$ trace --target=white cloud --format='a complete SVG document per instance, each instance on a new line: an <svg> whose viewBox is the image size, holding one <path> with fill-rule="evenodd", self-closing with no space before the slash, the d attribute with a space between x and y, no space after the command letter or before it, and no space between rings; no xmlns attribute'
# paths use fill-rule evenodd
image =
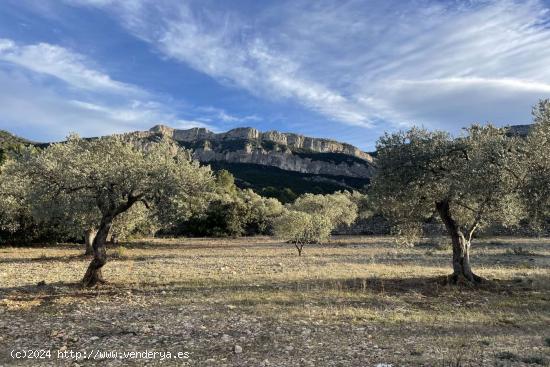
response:
<svg viewBox="0 0 550 367"><path fill-rule="evenodd" d="M223 109L210 106L202 106L195 109L197 113L201 116L200 119L206 121L220 121L228 123L243 123L256 121L260 121L260 118L256 115L250 115L240 116L233 114L229 113Z"/></svg>
<svg viewBox="0 0 550 367"><path fill-rule="evenodd" d="M197 70L216 78L222 82L243 88L256 95L293 99L320 113L351 124L368 125L366 112L337 91L327 88L324 84L302 76L299 65L282 53L274 52L264 42L261 38L255 37L238 41L240 30L241 19L234 19L229 16L225 19L215 19L224 25L204 23L194 17L190 9L183 5L175 8L171 6L165 8L158 4L154 7L148 7L139 2L131 5L123 4L111 4L114 12L121 16L123 24L137 36L153 44L169 57L187 63ZM94 1L77 1L88 5L99 6L110 4L99 4Z"/></svg>
<svg viewBox="0 0 550 367"><path fill-rule="evenodd" d="M550 85L548 84L509 79L455 78L414 81L396 81L377 91L381 97L374 96L369 103L376 106L389 120L408 125L413 124L441 128L455 132L459 129L475 122L480 123L493 122L501 125L510 124L529 123L529 115L533 104L542 96L550 96Z"/></svg>
<svg viewBox="0 0 550 367"><path fill-rule="evenodd" d="M209 127L202 122L181 119L169 111L164 106L153 103L132 101L127 104L109 105L102 102L93 102L67 99L66 96L46 86L38 84L31 78L21 72L5 72L0 69L0 106L10 106L2 109L0 120L2 127L14 132L26 131L25 137L34 138L40 140L61 140L70 132L77 132L84 136L94 136L149 128L157 123L171 124L180 128L201 127Z"/></svg>
<svg viewBox="0 0 550 367"><path fill-rule="evenodd" d="M513 122L523 123L529 120L530 106L539 98L550 96L550 28L547 21L549 12L543 1L496 0L442 3L420 0L413 2L390 2L373 0L369 2L356 1L336 2L276 2L251 18L239 11L223 12L203 6L199 11L188 5L161 2L149 3L138 2L91 4L109 9L131 33L148 42L169 57L183 62L223 83L242 88L265 98L288 99L339 122L368 127L374 121L386 120L397 126L413 122L433 127L457 128L475 121Z"/></svg>
<svg viewBox="0 0 550 367"><path fill-rule="evenodd" d="M176 108L157 101L159 98L141 88L112 79L108 74L100 72L90 67L91 63L86 57L59 46L43 43L31 45L19 45L11 40L0 39L0 66L0 105L5 106L0 113L0 123L3 128L24 134L29 137L58 140L64 137L70 132L77 132L84 136L90 136L150 128L153 124L162 123L183 128L198 127L209 127L203 122L181 118ZM46 75L55 79L59 83L51 83L37 76ZM28 136L30 132L35 135Z"/></svg>
<svg viewBox="0 0 550 367"><path fill-rule="evenodd" d="M168 29L159 40L160 47L168 55L176 59L187 62L196 69L219 79L229 79L232 83L244 88L257 95L268 95L281 98L296 99L311 109L343 121L354 124L367 124L366 116L344 97L337 92L329 89L322 84L303 77L299 71L299 66L281 54L276 54L269 50L259 38L243 44L239 43L232 43L233 34L225 28L223 33L210 33L199 26L187 11L182 11L182 18L168 23Z"/></svg>
<svg viewBox="0 0 550 367"><path fill-rule="evenodd" d="M8 39L0 39L0 60L6 61L38 73L46 74L59 79L67 83L76 88L95 91L118 93L144 94L139 88L114 80L108 75L96 70L86 65L90 63L86 58L79 54L70 51L62 47L46 43L42 43L27 45L19 45Z"/></svg>

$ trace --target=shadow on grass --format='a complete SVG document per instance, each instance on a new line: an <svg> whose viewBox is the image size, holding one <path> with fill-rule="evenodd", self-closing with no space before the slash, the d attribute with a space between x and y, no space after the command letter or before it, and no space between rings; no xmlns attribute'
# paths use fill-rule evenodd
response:
<svg viewBox="0 0 550 367"><path fill-rule="evenodd" d="M51 262L55 262L60 261L64 262L69 261L90 259L90 256L86 256L83 254L78 255L53 256L26 257L24 258L8 258L0 259L0 264L4 263L5 264L16 264L18 263L23 264L32 263Z"/></svg>
<svg viewBox="0 0 550 367"><path fill-rule="evenodd" d="M237 283L228 281L181 282L133 284L107 283L94 288L84 288L78 283L61 282L0 288L0 300L6 298L23 300L27 299L68 297L88 297L119 295L128 292L137 295L151 296L178 295L184 295L198 292L206 296L213 294L223 294L243 292L280 292L313 293L327 291L366 293L396 296L411 294L419 294L426 297L435 297L457 293L474 295L479 294L519 295L535 291L546 291L536 284L547 284L550 280L550 276L540 276L536 279L486 280L479 285L451 285L446 282L447 276L432 277L386 278L375 277L332 279L316 279L258 284Z"/></svg>
<svg viewBox="0 0 550 367"><path fill-rule="evenodd" d="M100 296L113 296L121 293L121 287L107 285L101 288L84 288L80 283L58 282L48 284L41 282L37 284L21 286L0 288L0 300L7 299L14 301L28 301L35 300L52 301L58 298L66 297L81 298L94 298Z"/></svg>
<svg viewBox="0 0 550 367"><path fill-rule="evenodd" d="M142 241L120 243L121 245L129 249L179 249L184 250L207 249L238 249L259 247L272 246L278 247L280 244L260 238L253 243L249 242L254 239L244 237L241 243L239 238L225 238L185 238L181 239L181 242L162 241L162 240L152 242Z"/></svg>
<svg viewBox="0 0 550 367"><path fill-rule="evenodd" d="M403 266L441 267L446 266L450 266L452 259L452 253L449 251L435 251L427 253L395 253L390 251L386 253L379 253L375 255L366 254L362 256L355 254L335 254L325 259L320 259L315 262L321 265L329 262L336 263L341 262L366 265L373 264ZM491 267L495 266L507 268L526 267L537 265L544 267L550 256L545 254L533 253L526 255L516 255L512 253L482 254L473 253L471 256L471 261L474 271L476 267Z"/></svg>

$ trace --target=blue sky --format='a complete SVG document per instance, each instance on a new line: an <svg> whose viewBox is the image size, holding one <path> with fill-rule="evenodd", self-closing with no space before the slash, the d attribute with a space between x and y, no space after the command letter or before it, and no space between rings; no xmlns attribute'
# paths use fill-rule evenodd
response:
<svg viewBox="0 0 550 367"><path fill-rule="evenodd" d="M529 123L531 106L541 98L550 98L550 3L542 0L396 1L380 0L350 1L254 1L72 0L3 0L0 9L0 128L37 141L60 140L72 131L87 136L146 129L160 122L181 129L200 125L218 132L241 126L288 131L348 142L370 151L383 131L393 131L415 125L458 133L461 128L475 122L492 122L498 125Z"/></svg>

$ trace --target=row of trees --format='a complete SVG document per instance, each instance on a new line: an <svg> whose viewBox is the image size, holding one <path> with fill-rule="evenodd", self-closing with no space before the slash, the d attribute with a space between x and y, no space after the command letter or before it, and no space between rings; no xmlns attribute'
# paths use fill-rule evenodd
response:
<svg viewBox="0 0 550 367"><path fill-rule="evenodd" d="M471 242L478 230L489 224L513 225L527 220L534 229L544 227L550 215L550 100L543 100L534 109L534 124L527 137L516 136L505 129L474 125L456 139L446 133L414 128L408 131L384 135L377 144L377 172L367 196L359 193L339 192L328 195L304 194L285 207L275 199L262 197L250 190L241 190L236 187L232 176L226 170L214 174L210 168L192 160L190 153L169 141L147 143L118 136L87 140L72 135L65 142L38 149L30 147L22 150L2 164L0 178L0 226L2 230L29 236L80 237L84 233L93 256L82 282L90 287L103 281L101 270L107 259L105 246L110 233L120 235L157 233L217 236L272 233L294 244L301 256L304 244L326 242L334 228L348 225L373 213L381 214L390 220L400 237L413 239L421 235L421 225L436 216L444 224L453 244L453 281L480 282L480 278L472 271L469 260Z"/></svg>
<svg viewBox="0 0 550 367"><path fill-rule="evenodd" d="M248 189L242 190L236 187L233 176L224 170L214 174L209 167L192 160L189 152L166 140L148 144L122 136L105 137L87 140L71 135L66 141L40 149L31 146L20 150L1 167L0 182L0 228L14 238L19 234L22 241L29 241L46 238L58 240L84 238L86 245L86 253L94 255L83 279L84 285L91 286L104 281L100 271L107 261L106 245L109 237L123 238L134 234L143 235L158 233L210 236L233 236L278 233L283 238L295 241L301 255L303 244L327 240L332 229L341 224L350 224L356 217L357 206L352 200L359 200L360 194L338 193L331 195L305 195L286 208L276 199L263 197ZM295 231L285 232L284 222L298 213L314 225L315 229L292 222ZM296 237L289 237L288 233L294 233Z"/></svg>

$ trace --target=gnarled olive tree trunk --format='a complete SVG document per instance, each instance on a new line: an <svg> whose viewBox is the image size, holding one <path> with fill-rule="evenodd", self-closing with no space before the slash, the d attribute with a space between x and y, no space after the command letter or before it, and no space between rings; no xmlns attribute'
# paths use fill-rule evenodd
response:
<svg viewBox="0 0 550 367"><path fill-rule="evenodd" d="M142 199L143 195L135 195L129 194L127 201L117 206L114 202L109 206L109 210L105 210L92 245L94 257L90 263L82 281L83 286L91 287L99 283L103 283L105 282L102 276L101 269L107 263L106 244L115 217L129 209L133 204Z"/></svg>
<svg viewBox="0 0 550 367"><path fill-rule="evenodd" d="M83 286L91 287L99 283L104 283L101 271L102 267L107 263L106 244L108 235L113 222L114 216L110 215L105 215L102 219L98 230L93 241L93 245L92 245L94 257L90 263L82 281Z"/></svg>
<svg viewBox="0 0 550 367"><path fill-rule="evenodd" d="M448 201L444 201L436 203L436 208L443 222L452 241L453 257L452 261L453 267L453 273L451 276L451 281L455 283L462 279L474 283L481 283L482 278L473 273L471 269L469 257L470 245L470 239L466 238L451 215Z"/></svg>
<svg viewBox="0 0 550 367"><path fill-rule="evenodd" d="M87 229L84 236L85 242L85 255L92 255L94 251L93 250L93 243L96 233L95 229Z"/></svg>

